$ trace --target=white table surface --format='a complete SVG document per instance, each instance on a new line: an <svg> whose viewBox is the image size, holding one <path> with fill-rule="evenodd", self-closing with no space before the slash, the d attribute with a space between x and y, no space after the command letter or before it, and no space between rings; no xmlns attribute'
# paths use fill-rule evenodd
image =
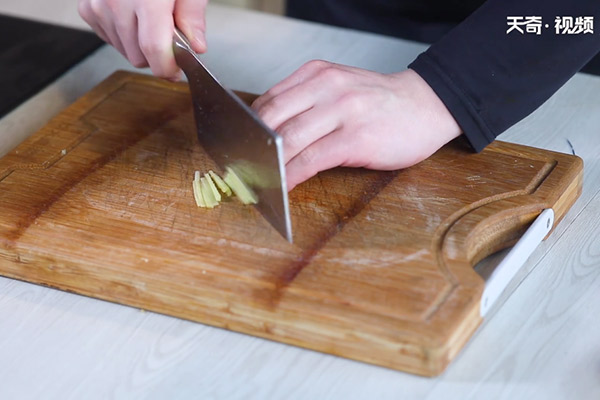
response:
<svg viewBox="0 0 600 400"><path fill-rule="evenodd" d="M600 399L600 78L579 74L535 113L502 135L500 139L570 153L567 137L585 163L585 183L581 197L548 240L539 247L514 280L499 306L495 309L444 374L436 378L419 377L153 313L0 277L0 399L104 399L108 398L201 399ZM209 52L204 59L225 84L235 89L261 93L309 59L320 58L385 72L402 70L425 46L375 35L294 21L290 19L213 5L208 11ZM104 47L0 121L0 156L5 154L59 111L117 69L131 69L114 49ZM0 12L79 27L86 27L76 13L75 0L1 0Z"/></svg>

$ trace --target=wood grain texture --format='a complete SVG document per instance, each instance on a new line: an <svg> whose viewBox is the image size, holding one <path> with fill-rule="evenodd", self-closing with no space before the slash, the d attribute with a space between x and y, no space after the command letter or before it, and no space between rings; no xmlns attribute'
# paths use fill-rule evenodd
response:
<svg viewBox="0 0 600 400"><path fill-rule="evenodd" d="M472 154L463 142L457 140L414 168L392 173L342 168L326 172L293 190L290 197L296 244L286 243L255 210L232 201L212 211L196 209L190 190L194 170L217 169L196 142L187 86L122 72L112 76L0 161L0 206L7 212L0 217L0 270L3 275L130 305L427 376L441 373L479 325L479 301L484 283L471 267L482 257L512 243L543 208L554 207L559 222L581 191L582 161L576 157L499 142L479 154Z"/></svg>

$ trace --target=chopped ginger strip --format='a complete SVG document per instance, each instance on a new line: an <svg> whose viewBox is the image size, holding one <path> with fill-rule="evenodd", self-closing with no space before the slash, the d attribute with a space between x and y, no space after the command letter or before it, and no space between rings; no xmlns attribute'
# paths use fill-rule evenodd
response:
<svg viewBox="0 0 600 400"><path fill-rule="evenodd" d="M218 203L215 198L210 187L206 178L202 176L200 181L201 183L203 197L207 208L214 208Z"/></svg>
<svg viewBox="0 0 600 400"><path fill-rule="evenodd" d="M212 178L211 177L208 173L205 173L204 176L206 179L215 199L218 203L220 202L222 197L214 183Z"/></svg>
<svg viewBox="0 0 600 400"><path fill-rule="evenodd" d="M195 200L198 207L206 207L206 204L204 200L202 192L202 188L200 184L200 180L194 180L193 183L193 191Z"/></svg>
<svg viewBox="0 0 600 400"><path fill-rule="evenodd" d="M193 192L195 201L198 207L202 207L213 208L218 205L222 199L221 193L227 196L231 196L233 192L240 200L244 204L256 204L258 201L258 197L250 187L232 168L227 167L224 179L211 170L202 176L199 171L194 171Z"/></svg>
<svg viewBox="0 0 600 400"><path fill-rule="evenodd" d="M229 186L224 182L222 178L213 171L209 169L209 174L213 180L214 182L218 187L220 191L228 197L232 195L232 192Z"/></svg>
<svg viewBox="0 0 600 400"><path fill-rule="evenodd" d="M240 200L244 204L255 204L258 202L258 198L251 188L246 185L230 167L227 167L226 172L224 178L225 183L227 184Z"/></svg>

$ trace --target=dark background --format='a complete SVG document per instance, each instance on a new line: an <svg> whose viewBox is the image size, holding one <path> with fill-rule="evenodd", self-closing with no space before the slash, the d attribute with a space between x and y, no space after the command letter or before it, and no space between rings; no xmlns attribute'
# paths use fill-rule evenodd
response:
<svg viewBox="0 0 600 400"><path fill-rule="evenodd" d="M42 89L99 47L103 42L93 33L0 15L0 118Z"/></svg>

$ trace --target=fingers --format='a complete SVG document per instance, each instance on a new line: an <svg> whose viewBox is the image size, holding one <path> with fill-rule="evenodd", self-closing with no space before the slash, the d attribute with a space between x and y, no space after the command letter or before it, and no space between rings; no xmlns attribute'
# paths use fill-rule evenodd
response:
<svg viewBox="0 0 600 400"><path fill-rule="evenodd" d="M320 89L310 82L303 85L298 85L284 92L259 106L256 110L258 114L265 124L275 130L279 130L281 125L292 118L312 108L320 97L319 95Z"/></svg>
<svg viewBox="0 0 600 400"><path fill-rule="evenodd" d="M174 5L176 0L149 1L145 0L79 0L78 9L81 16L94 30L101 38L112 45L128 59L136 67L150 66L155 75L175 80L179 79L181 74L175 62L172 50L172 41L174 26ZM188 19L181 17L187 34L192 28L197 26L203 32L204 26L204 8L207 0L178 0L181 4L180 15L194 15L192 19L201 21L192 24ZM204 37L203 33L195 41L197 50L206 50L200 44ZM195 12L192 5L196 7Z"/></svg>
<svg viewBox="0 0 600 400"><path fill-rule="evenodd" d="M314 60L306 63L293 73L270 89L264 94L255 100L252 107L258 110L275 97L288 90L309 80L323 70L332 66L334 64L321 60Z"/></svg>
<svg viewBox="0 0 600 400"><path fill-rule="evenodd" d="M133 66L140 68L149 66L145 56L141 50L138 39L138 24L137 17L132 9L121 13L123 17L116 20L115 23L116 32L120 39L125 52L126 58L130 61Z"/></svg>
<svg viewBox="0 0 600 400"><path fill-rule="evenodd" d="M341 130L337 130L325 136L308 146L291 160L286 166L286 174L288 191L290 191L296 186L312 177L321 171L347 164L347 158L350 153L351 155L349 141L343 139Z"/></svg>
<svg viewBox="0 0 600 400"><path fill-rule="evenodd" d="M284 155L284 161L286 164L300 153L304 149L321 138L340 128L340 123L335 109L331 109L327 107L322 107L318 108L313 108L295 117L290 119L280 126L277 131L283 139Z"/></svg>
<svg viewBox="0 0 600 400"><path fill-rule="evenodd" d="M189 40L193 50L199 53L204 53L207 48L205 36L206 28L205 11L207 0L179 0L175 2L174 16L176 25L185 35Z"/></svg>
<svg viewBox="0 0 600 400"><path fill-rule="evenodd" d="M79 14L82 18L96 33L101 39L110 44L110 42L108 37L100 25L97 21L94 13L91 7L90 1L86 0L79 0L78 5L78 10Z"/></svg>
<svg viewBox="0 0 600 400"><path fill-rule="evenodd" d="M174 29L173 12L173 3L169 1L154 1L152 2L139 2L140 5L136 8L136 12L138 24L138 30L139 46L154 75L174 80L179 80L181 73L175 62L172 50L172 41Z"/></svg>
<svg viewBox="0 0 600 400"><path fill-rule="evenodd" d="M87 0L80 4L79 10L83 19L90 24L102 39L114 47L124 56L126 56L126 52L116 31L111 15L111 10L100 1L94 0Z"/></svg>
<svg viewBox="0 0 600 400"><path fill-rule="evenodd" d="M347 143L338 141L342 122L339 111L338 96L333 89L339 85L339 74L342 67L323 61L314 61L307 63L255 101L253 107L264 122L283 137L284 159L288 173L288 189L290 190L299 183L309 178L324 169L335 167L343 161L344 153Z"/></svg>

